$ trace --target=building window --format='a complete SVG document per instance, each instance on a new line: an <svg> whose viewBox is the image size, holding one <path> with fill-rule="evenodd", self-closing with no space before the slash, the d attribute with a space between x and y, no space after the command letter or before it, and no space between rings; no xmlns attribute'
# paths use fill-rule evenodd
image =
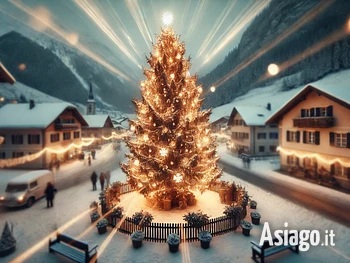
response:
<svg viewBox="0 0 350 263"><path fill-rule="evenodd" d="M266 133L258 133L257 136L258 139L266 139Z"/></svg>
<svg viewBox="0 0 350 263"><path fill-rule="evenodd" d="M290 165L294 165L292 166L299 165L299 158L294 155L287 155L287 164Z"/></svg>
<svg viewBox="0 0 350 263"><path fill-rule="evenodd" d="M74 132L74 139L79 138L80 138L80 132L78 131L79 132Z"/></svg>
<svg viewBox="0 0 350 263"><path fill-rule="evenodd" d="M23 144L23 135L12 135L12 144Z"/></svg>
<svg viewBox="0 0 350 263"><path fill-rule="evenodd" d="M0 152L0 159L6 159L6 153L4 152Z"/></svg>
<svg viewBox="0 0 350 263"><path fill-rule="evenodd" d="M262 152L260 153L265 152L265 147L263 146L259 146L259 152Z"/></svg>
<svg viewBox="0 0 350 263"><path fill-rule="evenodd" d="M24 156L24 152L13 152L12 154L12 158L16 158L23 157Z"/></svg>
<svg viewBox="0 0 350 263"><path fill-rule="evenodd" d="M313 144L318 145L320 144L320 132L316 131L303 131L303 143L309 144Z"/></svg>
<svg viewBox="0 0 350 263"><path fill-rule="evenodd" d="M270 145L270 152L277 152L277 146L273 145Z"/></svg>
<svg viewBox="0 0 350 263"><path fill-rule="evenodd" d="M276 132L271 132L273 133L269 133L269 138L272 139L278 139L278 133Z"/></svg>
<svg viewBox="0 0 350 263"><path fill-rule="evenodd" d="M40 144L40 135L38 134L29 134L28 137L28 144Z"/></svg>
<svg viewBox="0 0 350 263"><path fill-rule="evenodd" d="M268 127L272 128L277 128L277 125L275 124L273 124Z"/></svg>
<svg viewBox="0 0 350 263"><path fill-rule="evenodd" d="M300 131L287 131L287 141L292 142L300 142Z"/></svg>
<svg viewBox="0 0 350 263"><path fill-rule="evenodd" d="M338 176L347 177L347 173L346 175L347 170L339 163L337 161L334 165L334 172L336 176Z"/></svg>
<svg viewBox="0 0 350 263"><path fill-rule="evenodd" d="M330 141L330 145L332 146L346 148L350 148L350 133L338 133L330 132L329 135Z"/></svg>
<svg viewBox="0 0 350 263"><path fill-rule="evenodd" d="M63 135L63 140L67 140L71 139L71 133L69 132L64 132Z"/></svg>
<svg viewBox="0 0 350 263"><path fill-rule="evenodd" d="M50 141L53 142L58 142L60 139L59 133L54 133L56 134L51 134L50 137Z"/></svg>

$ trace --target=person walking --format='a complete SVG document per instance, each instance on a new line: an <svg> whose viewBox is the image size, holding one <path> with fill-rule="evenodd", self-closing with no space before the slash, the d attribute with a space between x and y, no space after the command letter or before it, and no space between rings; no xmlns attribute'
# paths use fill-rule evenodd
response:
<svg viewBox="0 0 350 263"><path fill-rule="evenodd" d="M105 177L103 172L101 172L99 179L100 180L101 190L102 192L104 189L104 187Z"/></svg>
<svg viewBox="0 0 350 263"><path fill-rule="evenodd" d="M97 190L96 185L97 179L97 175L95 171L94 170L91 176L91 179L93 187L93 191Z"/></svg>
<svg viewBox="0 0 350 263"><path fill-rule="evenodd" d="M47 186L45 190L45 192L47 203L47 208L52 207L53 207L53 203L54 195L57 190L57 188L56 190L51 182L49 182L48 181Z"/></svg>
<svg viewBox="0 0 350 263"><path fill-rule="evenodd" d="M88 165L91 166L91 154L89 154L88 159Z"/></svg>
<svg viewBox="0 0 350 263"><path fill-rule="evenodd" d="M109 170L105 173L106 187L107 188L108 188L110 184L110 175L111 177L110 172Z"/></svg>

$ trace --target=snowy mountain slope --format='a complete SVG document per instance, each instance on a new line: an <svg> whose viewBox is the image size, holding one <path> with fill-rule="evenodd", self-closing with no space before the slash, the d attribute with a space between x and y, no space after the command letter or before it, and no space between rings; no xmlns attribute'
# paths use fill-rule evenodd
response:
<svg viewBox="0 0 350 263"><path fill-rule="evenodd" d="M4 97L7 100L13 100L18 99L22 94L26 99L27 101L32 100L39 103L44 102L61 102L63 101L57 98L46 94L42 92L18 82L17 82L12 85L11 85L7 83L0 83L0 97Z"/></svg>

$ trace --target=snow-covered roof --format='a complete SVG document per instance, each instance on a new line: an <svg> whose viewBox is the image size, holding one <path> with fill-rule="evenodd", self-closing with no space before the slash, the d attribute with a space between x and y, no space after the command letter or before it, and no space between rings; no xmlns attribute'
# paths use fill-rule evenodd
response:
<svg viewBox="0 0 350 263"><path fill-rule="evenodd" d="M275 111L271 110L268 110L267 107L257 106L250 106L238 105L240 106L235 106L232 111L231 115L228 121L228 125L232 125L233 121L234 118L237 113L239 113L246 124L246 125L251 126L264 126L266 121L271 115Z"/></svg>
<svg viewBox="0 0 350 263"><path fill-rule="evenodd" d="M72 104L65 102L61 102L57 103L35 103L34 107L30 109L29 103L17 104L7 104L0 108L0 128L35 128L44 129L54 121L64 110L69 109L73 109L76 117L78 118L81 123L85 125L85 120L81 116L76 107Z"/></svg>
<svg viewBox="0 0 350 263"><path fill-rule="evenodd" d="M11 74L0 61L0 82L6 82L12 84L13 84L17 81L16 80Z"/></svg>
<svg viewBox="0 0 350 263"><path fill-rule="evenodd" d="M103 128L106 122L109 117L109 115L83 115L83 117L86 121L88 124L89 128Z"/></svg>
<svg viewBox="0 0 350 263"><path fill-rule="evenodd" d="M324 96L336 102L345 107L350 109L350 94L349 87L350 89L350 84L342 82L336 82L336 81L332 83L324 81L321 78L321 80L311 83L307 85L302 89L293 97L288 101L278 110L266 120L266 123L277 123L279 119L293 108L305 98L310 92L315 91Z"/></svg>

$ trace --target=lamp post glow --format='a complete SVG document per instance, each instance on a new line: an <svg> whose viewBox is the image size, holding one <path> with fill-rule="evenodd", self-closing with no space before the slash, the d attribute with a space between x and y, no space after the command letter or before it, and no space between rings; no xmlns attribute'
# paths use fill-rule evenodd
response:
<svg viewBox="0 0 350 263"><path fill-rule="evenodd" d="M277 75L279 72L279 67L275 64L270 64L268 67L268 71L270 75Z"/></svg>
<svg viewBox="0 0 350 263"><path fill-rule="evenodd" d="M210 88L211 92L215 92L216 88L213 86L211 87Z"/></svg>

